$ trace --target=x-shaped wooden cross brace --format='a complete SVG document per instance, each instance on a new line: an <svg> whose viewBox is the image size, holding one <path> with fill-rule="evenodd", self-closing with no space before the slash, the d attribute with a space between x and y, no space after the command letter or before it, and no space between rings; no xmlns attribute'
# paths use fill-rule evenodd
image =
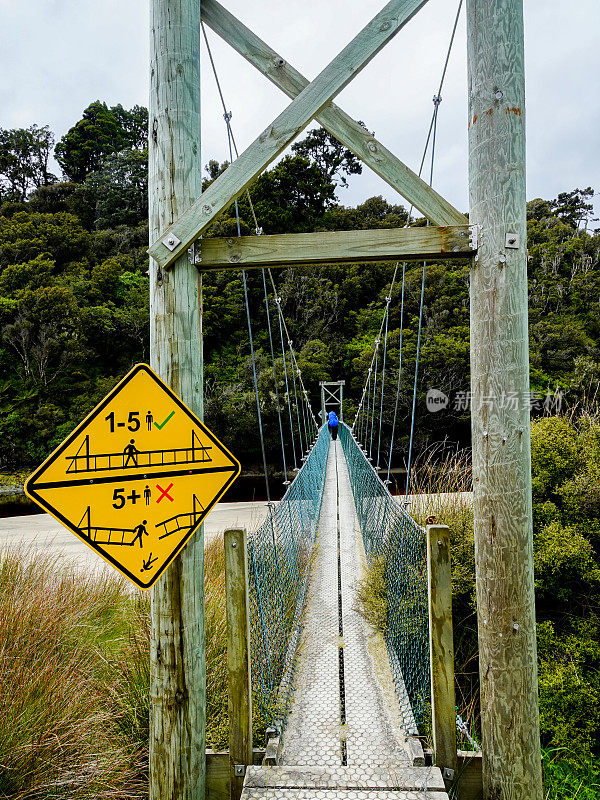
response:
<svg viewBox="0 0 600 800"><path fill-rule="evenodd" d="M425 4L428 0L391 0L315 79L310 83L233 16L214 0L204 0L202 7L203 20L294 100L273 122L201 196L148 250L160 267L169 267L197 239L229 204L276 158L314 117L433 222L443 225L467 225L466 218L415 174L362 127L330 102L371 60Z"/></svg>

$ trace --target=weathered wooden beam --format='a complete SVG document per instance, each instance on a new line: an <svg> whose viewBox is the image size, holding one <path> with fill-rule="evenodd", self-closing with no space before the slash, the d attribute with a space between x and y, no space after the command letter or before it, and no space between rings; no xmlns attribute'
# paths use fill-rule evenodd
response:
<svg viewBox="0 0 600 800"><path fill-rule="evenodd" d="M179 556L153 586L151 600L149 792L150 800L196 800L205 796L205 677L204 558L203 528L199 529ZM150 242L193 203L201 194L202 176L200 146L200 0L154 0L150 3L149 214ZM200 419L203 414L203 372L201 319L201 285L196 269L183 257L169 276L150 263L150 365Z"/></svg>
<svg viewBox="0 0 600 800"><path fill-rule="evenodd" d="M316 120L435 225L457 225L466 224L466 218L372 135L365 127L351 117L332 102L317 115ZM310 83L306 78L233 15L215 0L202 0L202 17L204 22L249 62L293 100Z"/></svg>
<svg viewBox="0 0 600 800"><path fill-rule="evenodd" d="M201 262L196 265L203 270L214 270L269 267L307 264L357 262L396 260L420 260L436 258L467 258L474 253L470 240L470 230L468 226L407 228L253 236L207 239L202 240L200 252Z"/></svg>
<svg viewBox="0 0 600 800"><path fill-rule="evenodd" d="M482 772L482 753L477 751L463 751L459 750L457 754L457 778L454 786L458 800L481 800L483 791Z"/></svg>
<svg viewBox="0 0 600 800"><path fill-rule="evenodd" d="M229 751L216 751L206 749L206 787L205 800L231 800L230 789L230 762ZM262 748L254 748L252 764L256 765L261 764L265 755L265 750Z"/></svg>
<svg viewBox="0 0 600 800"><path fill-rule="evenodd" d="M444 525L427 525L427 550L430 650L432 723L434 758L436 766L453 770L452 781L457 767L456 713L455 702L453 630L452 619L452 601L449 527Z"/></svg>
<svg viewBox="0 0 600 800"><path fill-rule="evenodd" d="M540 800L543 796L538 699L531 479L526 202L526 147L523 0L466 0L469 108L469 171L470 221L481 229L481 245L472 270L470 291L473 487L484 797L504 800ZM519 399L516 404L504 402L509 395Z"/></svg>
<svg viewBox="0 0 600 800"><path fill-rule="evenodd" d="M238 800L241 794L244 780L244 772L237 773L237 769L252 764L252 699L249 604L246 530L242 529L228 529L224 533L227 633L227 655L229 690L229 756L231 800Z"/></svg>
<svg viewBox="0 0 600 800"><path fill-rule="evenodd" d="M346 86L425 4L428 0L391 0L333 60L290 104L274 121L208 188L197 201L158 237L149 249L150 254L161 268L169 266L188 248L219 215L285 148L324 107Z"/></svg>

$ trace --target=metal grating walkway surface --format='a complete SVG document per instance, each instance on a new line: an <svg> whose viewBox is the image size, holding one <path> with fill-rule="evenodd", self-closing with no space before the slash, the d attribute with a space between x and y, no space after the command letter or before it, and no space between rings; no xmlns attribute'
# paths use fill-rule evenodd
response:
<svg viewBox="0 0 600 800"><path fill-rule="evenodd" d="M310 581L304 627L295 676L293 702L284 736L280 765L276 767L248 767L243 796L245 800L332 800L405 800L448 799L439 768L413 766L406 747L399 704L390 679L380 667L369 627L356 610L356 588L362 573L364 557L347 467L341 445L339 441L330 444L315 558Z"/></svg>

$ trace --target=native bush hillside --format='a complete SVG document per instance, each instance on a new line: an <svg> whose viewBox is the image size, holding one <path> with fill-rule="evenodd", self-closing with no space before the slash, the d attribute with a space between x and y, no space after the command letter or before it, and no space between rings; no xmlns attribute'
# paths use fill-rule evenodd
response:
<svg viewBox="0 0 600 800"><path fill-rule="evenodd" d="M47 127L0 131L0 465L8 469L32 464L44 457L134 363L149 358L146 110L137 106L130 110L94 101L53 150L63 172L62 181L48 171L55 138ZM592 189L575 190L552 200L533 200L529 205L530 328L532 388L539 392L562 390L570 403L594 392L600 378L600 277L598 267L600 235L589 233ZM319 407L319 380L346 379L346 419L351 419L362 389L394 271L394 264L337 264L314 268L273 270L277 289L314 408ZM250 192L256 216L265 233L277 233L422 225L424 220L409 220L407 209L376 196L353 208L342 204L347 176L361 172L359 161L321 129L293 146L291 153L257 179ZM417 449L446 437L465 446L469 441L469 268L465 262L446 262L427 265L417 409ZM223 272L204 276L205 387L207 420L249 468L260 461L258 436L248 436L256 418L243 295L239 273ZM269 462L280 469L276 400L261 273L248 273L251 310ZM402 364L396 462L404 460L412 398L422 266L408 264L405 278ZM390 434L398 371L401 316L401 270L392 289L382 441ZM432 386L450 395L449 407L438 414L427 413L424 397ZM235 235L234 207L229 208L207 235ZM252 234L256 226L246 196L239 201L241 232ZM280 397L285 387L277 324L274 331ZM205 187L228 167L213 160L207 164Z"/></svg>

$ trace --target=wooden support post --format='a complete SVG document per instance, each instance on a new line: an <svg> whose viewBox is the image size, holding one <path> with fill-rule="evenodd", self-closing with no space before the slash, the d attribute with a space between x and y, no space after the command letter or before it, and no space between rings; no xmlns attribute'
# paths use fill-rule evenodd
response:
<svg viewBox="0 0 600 800"><path fill-rule="evenodd" d="M452 620L452 600L449 527L444 525L428 525L427 530L427 548L430 654L433 745L435 764L441 768L449 768L456 772L457 758L453 631Z"/></svg>
<svg viewBox="0 0 600 800"><path fill-rule="evenodd" d="M542 800L533 568L530 431L525 159L524 37L522 0L467 0L470 222L478 226L480 247L471 272L471 362L474 516L480 671L484 798L497 800Z"/></svg>
<svg viewBox="0 0 600 800"><path fill-rule="evenodd" d="M250 634L247 555L247 542L245 529L231 529L224 532L226 595L227 634L227 657L229 681L229 751L231 796L232 800L238 800L241 793L244 780L243 774L238 774L239 766L245 767L252 764L252 700Z"/></svg>
<svg viewBox="0 0 600 800"><path fill-rule="evenodd" d="M151 684L150 689L150 800L199 800L205 797L205 694L204 555L203 532L199 530L152 590ZM150 0L149 197L149 225L151 242L194 202L201 193L200 114L200 0ZM184 253L168 274L150 263L150 338L152 367L199 417L203 414L202 349L200 304L201 288L198 274Z"/></svg>

